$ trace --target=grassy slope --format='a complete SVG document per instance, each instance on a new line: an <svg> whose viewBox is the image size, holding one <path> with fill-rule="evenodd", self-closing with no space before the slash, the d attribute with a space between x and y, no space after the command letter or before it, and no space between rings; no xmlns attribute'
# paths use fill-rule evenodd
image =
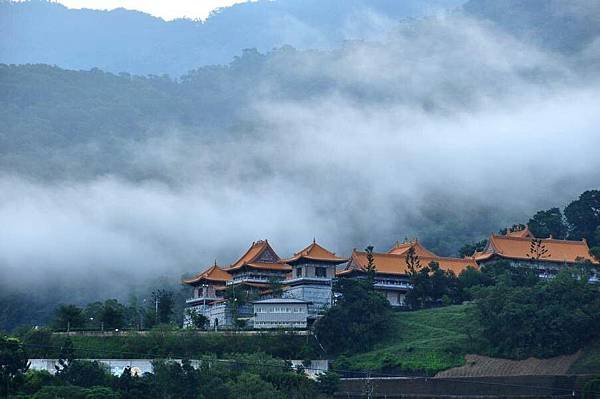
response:
<svg viewBox="0 0 600 399"><path fill-rule="evenodd" d="M394 333L370 352L354 355L339 362L339 368L348 367L352 369L366 369L379 370L392 369L410 371L423 371L430 375L444 369L464 365L464 354L481 352L482 344L479 338L477 325L469 315L470 305L458 305L448 307L411 312L400 312L395 315L394 324Z"/></svg>
<svg viewBox="0 0 600 399"><path fill-rule="evenodd" d="M569 370L570 373L577 374L596 374L600 375L600 339L599 339L587 345L583 348L583 352L580 358L576 360Z"/></svg>

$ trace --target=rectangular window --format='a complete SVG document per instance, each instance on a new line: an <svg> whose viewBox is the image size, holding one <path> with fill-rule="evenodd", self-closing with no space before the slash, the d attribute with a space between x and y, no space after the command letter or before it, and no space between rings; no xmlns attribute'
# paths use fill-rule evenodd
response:
<svg viewBox="0 0 600 399"><path fill-rule="evenodd" d="M316 267L315 269L315 273L316 277L326 277L326 268L322 267Z"/></svg>
<svg viewBox="0 0 600 399"><path fill-rule="evenodd" d="M296 277L298 278L302 277L302 268L296 268Z"/></svg>

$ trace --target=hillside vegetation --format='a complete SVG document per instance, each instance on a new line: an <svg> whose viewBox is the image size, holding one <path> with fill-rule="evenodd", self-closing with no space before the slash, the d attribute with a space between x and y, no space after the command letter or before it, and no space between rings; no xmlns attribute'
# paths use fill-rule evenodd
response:
<svg viewBox="0 0 600 399"><path fill-rule="evenodd" d="M578 358L570 368L568 373L577 374L600 374L600 339L597 339L584 347L581 354Z"/></svg>
<svg viewBox="0 0 600 399"><path fill-rule="evenodd" d="M222 357L235 353L240 354L264 353L281 358L290 359L313 359L319 356L320 352L314 340L310 337L291 334L262 334L251 336L237 335L233 336L216 333L199 335L192 332L183 332L154 330L148 334L144 335L100 336L74 336L70 337L75 352L75 356L79 358L138 358L142 359L171 358L186 358L197 359L207 355ZM58 358L61 350L67 339L64 335L53 334L46 330L33 330L23 336L23 340L31 358Z"/></svg>
<svg viewBox="0 0 600 399"><path fill-rule="evenodd" d="M69 9L58 3L34 0L21 2L0 1L0 34L13 39L0 41L0 62L13 63L47 63L74 69L87 69L95 67L114 72L181 75L189 70L202 65L227 62L243 48L257 48L265 51L286 44L304 48L324 48L339 45L346 39L370 39L373 31L391 28L402 19L423 17L444 9L460 7L464 0L429 0L425 2L418 0L299 0L253 1L219 9L203 22L186 19L168 21L140 12L121 8L110 11Z"/></svg>
<svg viewBox="0 0 600 399"><path fill-rule="evenodd" d="M335 367L340 370L373 370L376 374L397 373L434 375L441 371L465 365L465 355L470 354L490 355L491 349L481 334L481 327L474 316L474 305L468 304L409 312L399 312L394 315L394 333L371 351L350 356L342 356L336 360ZM600 340L595 340L581 349L580 353L573 362L572 356L561 356L537 362L531 359L525 359L518 362L526 364L531 362L555 366L548 362L556 361L572 363L566 374L600 374ZM481 365L477 371L485 375L507 374L505 369L501 373L492 369L484 371L485 365ZM497 362L488 357L491 368L497 367Z"/></svg>
<svg viewBox="0 0 600 399"><path fill-rule="evenodd" d="M473 305L457 305L447 307L410 312L403 312L395 313L393 332L387 339L376 346L373 351L349 356L341 356L334 365L339 369L358 370L367 369L394 372L402 371L411 373L420 372L432 375L441 370L464 365L464 356L469 353L477 353L485 350L485 346L479 334L479 326L471 314Z"/></svg>

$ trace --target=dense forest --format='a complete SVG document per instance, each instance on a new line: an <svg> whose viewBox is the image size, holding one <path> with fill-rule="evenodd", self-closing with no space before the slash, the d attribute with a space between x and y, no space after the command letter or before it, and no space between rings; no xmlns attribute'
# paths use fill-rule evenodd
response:
<svg viewBox="0 0 600 399"><path fill-rule="evenodd" d="M399 27L415 19L437 14L460 12L462 5L467 14L477 18L492 21L504 30L551 50L569 53L582 50L598 35L598 2L585 0L513 0L500 2L492 0L406 0L402 1L386 0L286 0L249 2L217 10L206 21L176 20L167 22L144 13L122 9L106 11L68 9L57 3L40 0L17 2L2 0L0 4L0 34L11 39L0 41L0 62L20 64L29 63L45 63L71 69L88 69L96 67L107 71L179 76L201 65L225 64L243 48L258 48L262 53L286 44L301 49L325 49L338 47L346 40L380 40Z"/></svg>
<svg viewBox="0 0 600 399"><path fill-rule="evenodd" d="M88 69L96 67L107 71L179 76L198 66L227 63L244 48L256 48L264 52L283 45L290 45L304 49L322 49L338 47L346 40L372 40L380 37L403 21L461 7L465 0L405 0L400 2L393 0L301 0L253 1L215 10L205 21L182 19L166 21L141 12L122 9L107 11L69 9L58 3L41 0L18 2L2 0L0 4L0 34L11 39L0 41L0 62L20 64L29 63L43 63L73 69Z"/></svg>

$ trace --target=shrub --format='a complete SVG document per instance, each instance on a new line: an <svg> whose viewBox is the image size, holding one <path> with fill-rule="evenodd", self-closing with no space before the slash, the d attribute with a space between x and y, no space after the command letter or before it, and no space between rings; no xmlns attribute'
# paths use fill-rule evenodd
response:
<svg viewBox="0 0 600 399"><path fill-rule="evenodd" d="M477 302L477 315L483 328L483 335L490 343L495 355L521 358L530 356L547 357L574 352L593 337L600 327L600 298L597 287L588 283L588 276L578 272L565 270L552 280L539 283L531 287L513 287L502 284L481 290Z"/></svg>
<svg viewBox="0 0 600 399"><path fill-rule="evenodd" d="M44 387L36 393L33 397L33 399L86 399L86 389L79 387L66 385L68 386L48 386Z"/></svg>

